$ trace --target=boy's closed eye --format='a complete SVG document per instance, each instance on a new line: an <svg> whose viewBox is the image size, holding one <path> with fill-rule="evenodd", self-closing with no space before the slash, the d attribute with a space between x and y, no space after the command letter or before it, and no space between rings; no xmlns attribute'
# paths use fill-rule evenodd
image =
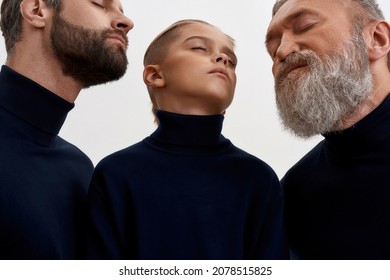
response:
<svg viewBox="0 0 390 280"><path fill-rule="evenodd" d="M200 50L207 51L207 47L203 46L195 46L197 47L193 47L190 49L196 50Z"/></svg>
<svg viewBox="0 0 390 280"><path fill-rule="evenodd" d="M190 43L190 49L193 50L197 51L208 52L210 47L206 45L211 44L211 39L203 37L195 36L187 39L186 38L186 42ZM235 68L237 64L235 55L230 50L225 53L228 57L228 61L232 68Z"/></svg>

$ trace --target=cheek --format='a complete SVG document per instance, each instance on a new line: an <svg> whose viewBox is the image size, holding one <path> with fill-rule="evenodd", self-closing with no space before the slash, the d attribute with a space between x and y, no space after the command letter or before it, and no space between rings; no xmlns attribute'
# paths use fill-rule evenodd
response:
<svg viewBox="0 0 390 280"><path fill-rule="evenodd" d="M172 57L173 56L166 58L162 64L161 62L161 68L168 73L183 74L183 72L190 72L192 68L188 66L191 65L190 62L187 61L185 57L180 56L176 56Z"/></svg>
<svg viewBox="0 0 390 280"><path fill-rule="evenodd" d="M163 72L168 86L175 87L186 87L191 86L194 80L198 80L199 79L195 76L197 72L192 71L190 67L184 63L179 62L181 61L178 61L164 65L164 69Z"/></svg>
<svg viewBox="0 0 390 280"><path fill-rule="evenodd" d="M234 74L232 79L232 83L233 91L234 91L236 86L237 80L236 74Z"/></svg>
<svg viewBox="0 0 390 280"><path fill-rule="evenodd" d="M274 77L276 76L276 72L277 64L274 62L272 65L272 73Z"/></svg>
<svg viewBox="0 0 390 280"><path fill-rule="evenodd" d="M345 42L349 41L351 38L351 31L348 29L344 27L332 27L334 28L329 28L328 30L321 32L318 35L318 40L313 40L313 42L315 42L316 49L320 51L321 53L326 55L327 54L332 53L335 51L340 50L345 46ZM313 51L317 51L314 48Z"/></svg>
<svg viewBox="0 0 390 280"><path fill-rule="evenodd" d="M107 18L108 17L97 14L86 13L82 13L79 11L74 12L76 13L71 14L67 13L67 14L62 13L61 16L67 21L72 24L90 29L102 29L109 28L111 24Z"/></svg>

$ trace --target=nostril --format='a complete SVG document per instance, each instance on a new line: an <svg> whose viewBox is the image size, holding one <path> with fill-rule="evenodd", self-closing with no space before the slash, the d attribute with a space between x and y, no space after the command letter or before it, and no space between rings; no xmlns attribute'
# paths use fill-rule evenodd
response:
<svg viewBox="0 0 390 280"><path fill-rule="evenodd" d="M112 21L112 25L114 29L121 30L126 33L127 33L132 29L134 25L132 21L122 14L121 16L117 18Z"/></svg>
<svg viewBox="0 0 390 280"><path fill-rule="evenodd" d="M121 29L124 29L128 27L126 24L120 23L116 25L118 26L117 27Z"/></svg>
<svg viewBox="0 0 390 280"><path fill-rule="evenodd" d="M224 62L222 63L227 64L228 63L228 59L227 58L223 56L219 56L216 60L216 62Z"/></svg>

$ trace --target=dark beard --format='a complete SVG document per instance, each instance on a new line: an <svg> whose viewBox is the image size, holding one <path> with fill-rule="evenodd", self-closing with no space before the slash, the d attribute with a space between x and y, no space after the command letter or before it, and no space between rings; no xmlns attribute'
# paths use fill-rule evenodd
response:
<svg viewBox="0 0 390 280"><path fill-rule="evenodd" d="M119 30L96 30L84 28L70 23L65 20L57 13L53 16L53 23L51 33L51 41L53 50L56 56L62 65L62 70L64 75L73 77L77 81L81 82L84 88L117 80L125 74L128 63L125 50L118 46L110 45L107 41L108 34L117 34L123 37L126 41L127 48L127 37L125 33Z"/></svg>

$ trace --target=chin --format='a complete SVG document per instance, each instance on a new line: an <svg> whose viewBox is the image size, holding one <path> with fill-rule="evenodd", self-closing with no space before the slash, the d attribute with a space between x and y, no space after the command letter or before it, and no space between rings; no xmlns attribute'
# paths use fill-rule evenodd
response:
<svg viewBox="0 0 390 280"><path fill-rule="evenodd" d="M209 104L213 104L216 105L211 108L215 115L216 114L225 114L225 113L227 109L231 104L232 103L232 99L214 99L214 101L210 101Z"/></svg>
<svg viewBox="0 0 390 280"><path fill-rule="evenodd" d="M221 102L231 102L232 98L233 100L234 93L229 90L226 90L226 88L222 88L218 87L220 88L216 88L212 90L211 90L209 94L210 94L210 98L212 98L211 96L212 96L221 100Z"/></svg>

